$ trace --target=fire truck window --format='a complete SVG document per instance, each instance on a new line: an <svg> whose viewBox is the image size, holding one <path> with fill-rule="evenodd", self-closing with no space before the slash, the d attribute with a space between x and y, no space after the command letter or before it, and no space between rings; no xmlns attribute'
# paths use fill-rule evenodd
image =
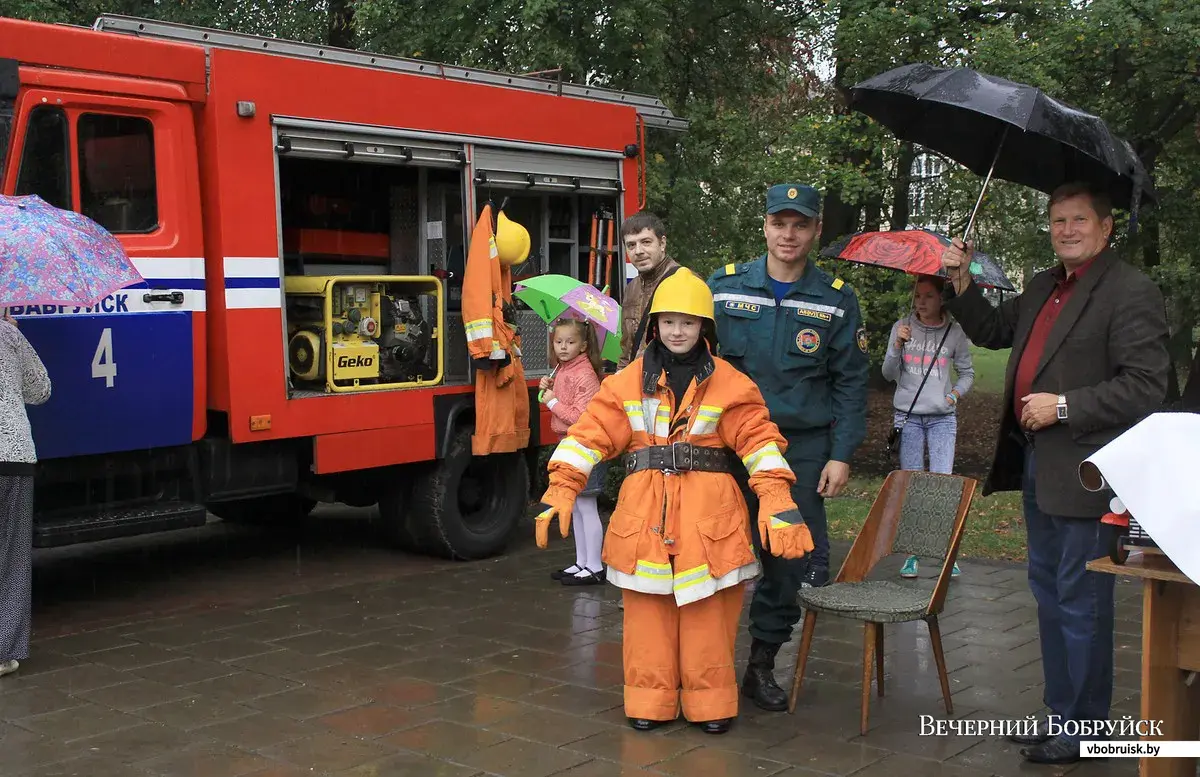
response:
<svg viewBox="0 0 1200 777"><path fill-rule="evenodd" d="M49 106L38 106L30 112L15 194L20 195L35 194L49 204L64 209L71 209L70 190L68 124L64 113L60 108Z"/></svg>
<svg viewBox="0 0 1200 777"><path fill-rule="evenodd" d="M84 114L79 118L77 127L80 177L80 211L114 233L139 233L153 231L158 225L158 217L153 126L146 118L97 114Z"/></svg>

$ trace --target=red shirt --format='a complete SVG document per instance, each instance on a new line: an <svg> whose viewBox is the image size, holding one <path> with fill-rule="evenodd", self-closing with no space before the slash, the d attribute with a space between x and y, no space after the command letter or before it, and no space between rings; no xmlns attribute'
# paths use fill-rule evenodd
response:
<svg viewBox="0 0 1200 777"><path fill-rule="evenodd" d="M1060 263L1052 272L1056 280L1055 288L1039 312L1034 322L1018 365L1014 381L1014 394L1013 398L1015 417L1019 423L1025 403L1021 399L1034 392L1032 386L1049 335L1057 319L1077 285L1078 278L1096 261L1094 256L1068 276Z"/></svg>

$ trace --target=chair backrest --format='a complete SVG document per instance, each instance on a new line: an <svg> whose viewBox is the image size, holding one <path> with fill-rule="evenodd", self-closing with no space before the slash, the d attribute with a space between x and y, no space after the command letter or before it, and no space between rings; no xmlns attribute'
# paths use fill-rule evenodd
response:
<svg viewBox="0 0 1200 777"><path fill-rule="evenodd" d="M943 557L948 550L954 531L965 484L964 478L913 471L909 476L892 546L892 552L927 557Z"/></svg>
<svg viewBox="0 0 1200 777"><path fill-rule="evenodd" d="M879 492L869 514L836 578L837 582L864 581L877 563L893 552L944 559L942 570L931 598L930 613L940 610L958 549L967 514L978 482L965 476L898 470L889 474Z"/></svg>

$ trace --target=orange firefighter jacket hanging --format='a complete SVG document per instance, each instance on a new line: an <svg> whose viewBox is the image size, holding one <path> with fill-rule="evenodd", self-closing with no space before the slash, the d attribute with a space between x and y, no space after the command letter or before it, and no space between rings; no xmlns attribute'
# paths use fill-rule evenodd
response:
<svg viewBox="0 0 1200 777"><path fill-rule="evenodd" d="M495 234L492 227L493 206L489 203L484 208L472 233L463 281L462 312L469 353L475 370L475 431L472 441L473 455L514 452L526 447L530 436L528 390L521 361L520 338L516 325L511 293L511 266L523 262L529 253L530 239L527 231L499 211Z"/></svg>

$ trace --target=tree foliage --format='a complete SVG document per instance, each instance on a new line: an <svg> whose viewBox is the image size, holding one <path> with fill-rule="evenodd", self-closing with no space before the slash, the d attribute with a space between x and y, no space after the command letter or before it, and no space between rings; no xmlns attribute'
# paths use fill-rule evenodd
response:
<svg viewBox="0 0 1200 777"><path fill-rule="evenodd" d="M924 150L897 142L887 130L847 107L848 87L874 74L913 61L973 68L1042 88L1058 99L1101 116L1138 151L1157 181L1160 205L1140 214L1137 236L1120 235L1127 256L1157 276L1167 293L1181 361L1200 313L1200 274L1192 247L1200 243L1200 217L1192 206L1200 181L1200 5L1189 0L901 0L620 0L292 0L0 0L0 14L88 25L99 12L124 13L513 72L541 72L570 81L654 94L692 122L688 134L650 133L647 150L649 207L668 219L673 254L699 271L762 254L762 198L770 183L808 181L826 191L823 245L851 231L937 223L961 232L975 205L982 180L952 163L936 176L913 175L913 163ZM976 243L1001 263L1017 283L1053 262L1046 229L1045 196L996 180L989 189L976 222ZM877 353L892 320L904 311L911 280L896 273L821 260L859 290Z"/></svg>

